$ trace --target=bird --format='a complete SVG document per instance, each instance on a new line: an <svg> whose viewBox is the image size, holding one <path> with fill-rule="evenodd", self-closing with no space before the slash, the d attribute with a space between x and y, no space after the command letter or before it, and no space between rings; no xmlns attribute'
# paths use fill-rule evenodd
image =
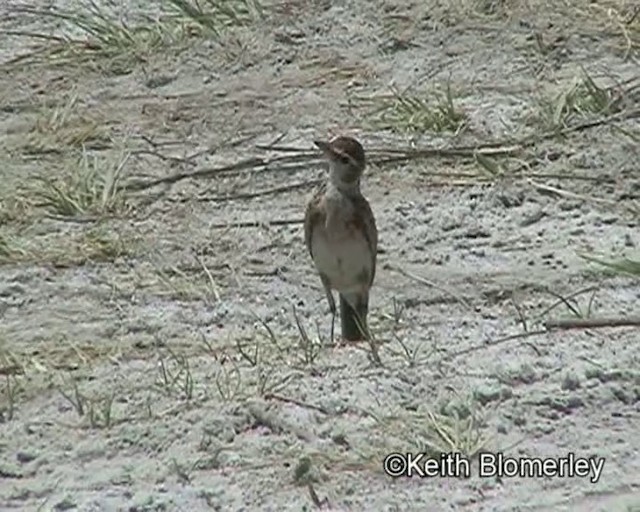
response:
<svg viewBox="0 0 640 512"><path fill-rule="evenodd" d="M378 238L378 232L374 215L368 200L362 195L360 184L366 165L365 152L360 142L350 136L340 135L328 141L315 140L314 144L320 149L329 164L328 179L320 185L307 204L304 219L305 242L324 289L332 316L331 339L333 344L336 312L336 305L333 292L338 291L342 338L346 341L371 340L367 320L370 290L375 279Z"/></svg>

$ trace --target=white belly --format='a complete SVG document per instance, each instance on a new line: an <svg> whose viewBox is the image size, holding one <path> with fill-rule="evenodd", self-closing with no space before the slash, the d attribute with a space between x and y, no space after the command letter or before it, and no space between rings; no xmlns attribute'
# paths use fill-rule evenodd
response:
<svg viewBox="0 0 640 512"><path fill-rule="evenodd" d="M327 233L324 226L318 226L314 231L312 243L313 260L319 272L327 276L333 289L343 293L361 290L368 287L368 278L371 274L372 261L368 244L361 232L350 232L348 237L344 232Z"/></svg>

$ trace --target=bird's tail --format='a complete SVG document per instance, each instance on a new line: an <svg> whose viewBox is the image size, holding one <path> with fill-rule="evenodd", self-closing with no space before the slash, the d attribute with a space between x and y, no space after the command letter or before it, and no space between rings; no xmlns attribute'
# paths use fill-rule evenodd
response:
<svg viewBox="0 0 640 512"><path fill-rule="evenodd" d="M339 300L342 338L347 341L353 341L368 340L369 334L367 321L368 307L368 294L354 296L352 301L348 301L344 294L339 294ZM351 306L353 302L355 307Z"/></svg>

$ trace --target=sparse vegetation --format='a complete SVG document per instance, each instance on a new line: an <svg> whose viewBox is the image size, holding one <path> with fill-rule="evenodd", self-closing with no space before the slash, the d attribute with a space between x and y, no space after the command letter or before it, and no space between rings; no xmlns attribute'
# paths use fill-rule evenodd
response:
<svg viewBox="0 0 640 512"><path fill-rule="evenodd" d="M64 217L85 216L102 217L122 213L128 208L123 183L124 170L130 155L124 154L116 163L90 153L84 149L79 160L72 167L63 179L48 175L37 177L32 190L37 206L44 208L47 212Z"/></svg>
<svg viewBox="0 0 640 512"><path fill-rule="evenodd" d="M21 150L29 154L35 154L63 152L67 148L83 149L88 147L101 148L109 143L108 132L98 119L91 118L88 114L78 114L78 94L71 94L63 105L54 107L51 111L43 108L43 112L27 136Z"/></svg>
<svg viewBox="0 0 640 512"><path fill-rule="evenodd" d="M2 233L0 230L0 263L6 263L21 260L28 257L29 253L27 249L23 247L19 240L14 236L7 233Z"/></svg>
<svg viewBox="0 0 640 512"><path fill-rule="evenodd" d="M640 259L632 258L611 259L603 257L598 257L591 255L580 255L587 261L596 264L612 272L613 274L624 275L635 277L640 277Z"/></svg>
<svg viewBox="0 0 640 512"><path fill-rule="evenodd" d="M243 26L257 20L263 13L262 5L257 0L232 0L228 1L212 0L195 1L191 0L164 0L169 4L174 6L176 10L183 19L190 20L192 24L201 34L219 37L227 28L235 26Z"/></svg>
<svg viewBox="0 0 640 512"><path fill-rule="evenodd" d="M605 88L598 85L583 68L581 74L551 98L541 98L539 104L538 120L544 131L558 131L565 128L575 122L596 116L605 116L613 114L619 111L622 99L621 92L615 88Z"/></svg>
<svg viewBox="0 0 640 512"><path fill-rule="evenodd" d="M438 91L418 95L408 92L400 92L395 90L389 95L353 99L356 104L362 104L369 109L366 116L374 127L381 130L388 130L403 133L450 132L457 133L464 128L466 117L462 110L454 104L454 100L450 85L448 83L444 92Z"/></svg>
<svg viewBox="0 0 640 512"><path fill-rule="evenodd" d="M34 238L30 238L26 236L20 237L13 235L0 233L0 264L22 263L43 264L51 264L58 267L67 267L80 266L89 262L111 262L122 256L134 253L136 249L135 240L125 237L101 227L94 227L76 234L67 233Z"/></svg>
<svg viewBox="0 0 640 512"><path fill-rule="evenodd" d="M142 64L155 54L175 47L184 48L185 42L194 37L218 38L230 27L246 25L258 19L262 11L261 4L256 0L163 0L156 4L156 14L144 14L133 20L125 20L119 11L118 4L112 0L101 2L94 0L86 0L81 9L67 9L58 7L48 10L22 8L21 13L63 25L66 29L61 36L52 36L42 33L20 33L16 34L48 42L27 53L4 64L11 66L38 63L69 66L87 63L111 74L125 74L131 71L136 64Z"/></svg>

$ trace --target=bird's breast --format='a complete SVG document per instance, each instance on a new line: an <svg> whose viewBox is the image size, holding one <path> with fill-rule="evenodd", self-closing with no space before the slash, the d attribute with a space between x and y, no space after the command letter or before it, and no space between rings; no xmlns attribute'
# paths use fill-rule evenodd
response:
<svg viewBox="0 0 640 512"><path fill-rule="evenodd" d="M332 218L328 216L325 225L318 225L314 230L312 240L312 249L313 259L318 271L326 275L330 282L332 288L342 292L360 290L369 286L372 269L372 257L368 243L363 231L349 219Z"/></svg>

